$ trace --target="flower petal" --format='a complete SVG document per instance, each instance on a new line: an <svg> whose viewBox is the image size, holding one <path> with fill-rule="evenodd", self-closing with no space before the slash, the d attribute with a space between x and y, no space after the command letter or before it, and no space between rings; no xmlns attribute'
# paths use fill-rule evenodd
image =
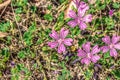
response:
<svg viewBox="0 0 120 80"><path fill-rule="evenodd" d="M78 52L77 56L82 58L86 57L86 53L81 49L79 49Z"/></svg>
<svg viewBox="0 0 120 80"><path fill-rule="evenodd" d="M78 0L73 0L73 1L77 8L79 7L80 1Z"/></svg>
<svg viewBox="0 0 120 80"><path fill-rule="evenodd" d="M112 38L112 42L113 44L117 43L120 39L120 36L115 36L115 34Z"/></svg>
<svg viewBox="0 0 120 80"><path fill-rule="evenodd" d="M78 16L83 17L85 13L85 10L81 9L81 7L79 7L78 10Z"/></svg>
<svg viewBox="0 0 120 80"><path fill-rule="evenodd" d="M79 6L78 9L78 15L82 17L83 17L87 9L88 11L89 7L85 2L81 1Z"/></svg>
<svg viewBox="0 0 120 80"><path fill-rule="evenodd" d="M112 17L114 13L114 10L110 10L109 12L109 16L111 16Z"/></svg>
<svg viewBox="0 0 120 80"><path fill-rule="evenodd" d="M85 30L87 26L84 22L80 22L79 26L80 30Z"/></svg>
<svg viewBox="0 0 120 80"><path fill-rule="evenodd" d="M64 39L68 34L69 32L69 30L65 30L63 27L60 31L60 38Z"/></svg>
<svg viewBox="0 0 120 80"><path fill-rule="evenodd" d="M60 44L58 47L58 53L60 53L65 52L66 48L65 48L64 44Z"/></svg>
<svg viewBox="0 0 120 80"><path fill-rule="evenodd" d="M85 11L89 9L89 6L87 5L88 4L83 1L81 1L79 7L80 7L85 10Z"/></svg>
<svg viewBox="0 0 120 80"><path fill-rule="evenodd" d="M82 60L81 58L81 63L84 64L89 65L91 61L87 58L83 58Z"/></svg>
<svg viewBox="0 0 120 80"><path fill-rule="evenodd" d="M87 23L92 21L92 16L93 15L89 14L87 15L83 18L83 22L84 21Z"/></svg>
<svg viewBox="0 0 120 80"><path fill-rule="evenodd" d="M117 49L120 49L120 43L118 43L113 46Z"/></svg>
<svg viewBox="0 0 120 80"><path fill-rule="evenodd" d="M94 56L92 56L91 60L94 64L95 63L100 59L100 56L96 55Z"/></svg>
<svg viewBox="0 0 120 80"><path fill-rule="evenodd" d="M73 41L73 39L69 38L68 38L64 40L64 44L68 46L71 46Z"/></svg>
<svg viewBox="0 0 120 80"><path fill-rule="evenodd" d="M111 49L110 50L110 56L115 57L117 56L117 51L113 48Z"/></svg>
<svg viewBox="0 0 120 80"><path fill-rule="evenodd" d="M55 41L51 42L48 42L48 46L50 46L52 48L56 48L58 45L59 44Z"/></svg>
<svg viewBox="0 0 120 80"><path fill-rule="evenodd" d="M70 27L74 27L77 26L77 22L74 20L72 20L67 23Z"/></svg>
<svg viewBox="0 0 120 80"><path fill-rule="evenodd" d="M106 37L102 38L102 41L106 43L106 44L110 44L111 42L110 41L110 37L108 36L104 36Z"/></svg>
<svg viewBox="0 0 120 80"><path fill-rule="evenodd" d="M108 52L109 48L108 46L103 46L99 49L101 49L103 53L104 53Z"/></svg>
<svg viewBox="0 0 120 80"><path fill-rule="evenodd" d="M91 53L94 54L99 53L100 52L100 48L99 50L98 45L97 45L95 46L94 46Z"/></svg>
<svg viewBox="0 0 120 80"><path fill-rule="evenodd" d="M56 31L53 30L51 34L49 34L50 37L57 40L59 37L59 36Z"/></svg>
<svg viewBox="0 0 120 80"><path fill-rule="evenodd" d="M82 47L88 54L90 51L90 42L88 42L84 44L83 43Z"/></svg>
<svg viewBox="0 0 120 80"><path fill-rule="evenodd" d="M69 13L69 17L74 19L75 18L77 17L76 13L74 12L76 11L70 10Z"/></svg>

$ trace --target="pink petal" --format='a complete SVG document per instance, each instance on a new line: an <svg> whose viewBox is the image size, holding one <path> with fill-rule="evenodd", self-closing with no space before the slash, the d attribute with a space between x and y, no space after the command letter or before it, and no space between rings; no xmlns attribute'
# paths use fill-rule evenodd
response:
<svg viewBox="0 0 120 80"><path fill-rule="evenodd" d="M79 7L78 10L78 16L83 17L85 13L85 10L81 9L81 7Z"/></svg>
<svg viewBox="0 0 120 80"><path fill-rule="evenodd" d="M50 46L52 48L56 48L58 45L59 44L55 41L51 42L48 42L48 46Z"/></svg>
<svg viewBox="0 0 120 80"><path fill-rule="evenodd" d="M98 45L97 45L95 46L94 46L91 53L94 54L99 53L100 52L100 48L99 50Z"/></svg>
<svg viewBox="0 0 120 80"><path fill-rule="evenodd" d="M79 49L78 52L77 56L82 58L86 57L86 53L81 49Z"/></svg>
<svg viewBox="0 0 120 80"><path fill-rule="evenodd" d="M107 46L103 46L99 49L101 49L103 53L105 53L109 51L109 47Z"/></svg>
<svg viewBox="0 0 120 80"><path fill-rule="evenodd" d="M53 30L51 34L49 34L50 37L57 40L59 37L59 36L56 31Z"/></svg>
<svg viewBox="0 0 120 80"><path fill-rule="evenodd" d="M110 56L115 57L117 56L117 51L113 48L111 49L110 50Z"/></svg>
<svg viewBox="0 0 120 80"><path fill-rule="evenodd" d="M120 43L118 43L113 46L117 49L120 49Z"/></svg>
<svg viewBox="0 0 120 80"><path fill-rule="evenodd" d="M68 38L64 40L64 44L68 46L71 46L73 41L73 39L69 38Z"/></svg>
<svg viewBox="0 0 120 80"><path fill-rule="evenodd" d="M112 38L112 42L113 44L117 43L120 39L120 36L115 36L115 34Z"/></svg>
<svg viewBox="0 0 120 80"><path fill-rule="evenodd" d="M106 43L106 44L110 44L111 42L110 41L110 37L108 36L104 36L106 37L102 38L102 41Z"/></svg>
<svg viewBox="0 0 120 80"><path fill-rule="evenodd" d="M77 17L76 13L74 12L76 11L70 10L69 12L69 16L74 19L75 18Z"/></svg>
<svg viewBox="0 0 120 80"><path fill-rule="evenodd" d="M87 26L84 22L80 22L79 26L80 30L84 30L88 27Z"/></svg>
<svg viewBox="0 0 120 80"><path fill-rule="evenodd" d="M83 22L84 21L87 23L92 21L92 16L93 15L89 14L87 15L83 18Z"/></svg>
<svg viewBox="0 0 120 80"><path fill-rule="evenodd" d="M89 65L91 61L87 58L83 58L81 61L82 65L83 64Z"/></svg>
<svg viewBox="0 0 120 80"><path fill-rule="evenodd" d="M83 17L87 9L88 11L89 7L85 2L81 1L79 6L78 9L78 15L82 17Z"/></svg>
<svg viewBox="0 0 120 80"><path fill-rule="evenodd" d="M64 39L68 34L69 32L69 30L65 30L63 27L60 31L60 38Z"/></svg>
<svg viewBox="0 0 120 80"><path fill-rule="evenodd" d="M114 13L114 10L110 10L109 12L109 16L111 16L112 17Z"/></svg>
<svg viewBox="0 0 120 80"><path fill-rule="evenodd" d="M73 1L77 8L79 7L80 1L81 0L73 0Z"/></svg>
<svg viewBox="0 0 120 80"><path fill-rule="evenodd" d="M90 42L86 42L88 43L82 45L82 47L88 54L90 51Z"/></svg>
<svg viewBox="0 0 120 80"><path fill-rule="evenodd" d="M60 53L65 52L66 48L65 48L64 44L60 44L58 47L58 53Z"/></svg>
<svg viewBox="0 0 120 80"><path fill-rule="evenodd" d="M70 27L74 27L77 26L77 22L74 20L72 20L67 23Z"/></svg>
<svg viewBox="0 0 120 80"><path fill-rule="evenodd" d="M94 56L92 56L91 60L94 64L95 63L100 59L100 56L96 55Z"/></svg>
<svg viewBox="0 0 120 80"><path fill-rule="evenodd" d="M89 6L83 1L81 1L79 7L80 7L85 10L85 11L89 9Z"/></svg>

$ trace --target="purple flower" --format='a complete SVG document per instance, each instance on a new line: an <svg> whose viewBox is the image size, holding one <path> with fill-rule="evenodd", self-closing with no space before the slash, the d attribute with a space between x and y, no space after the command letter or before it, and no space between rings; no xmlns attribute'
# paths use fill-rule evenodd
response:
<svg viewBox="0 0 120 80"><path fill-rule="evenodd" d="M114 35L111 40L109 36L105 36L103 39L102 37L102 41L105 42L106 46L101 47L102 52L105 53L109 51L110 51L110 56L115 57L117 56L117 52L116 49L119 49L120 51L120 42L118 42L120 39L120 37L119 36L115 36L116 35Z"/></svg>
<svg viewBox="0 0 120 80"><path fill-rule="evenodd" d="M71 38L64 38L68 35L69 31L70 30L65 30L63 27L60 31L60 34L59 34L55 31L53 30L51 34L50 33L50 37L54 39L54 41L50 42L48 42L48 46L52 47L50 48L54 48L58 47L58 53L61 53L66 51L66 49L65 44L67 46L71 46L73 41Z"/></svg>
<svg viewBox="0 0 120 80"><path fill-rule="evenodd" d="M78 56L81 57L81 63L84 64L88 64L86 65L90 64L90 62L96 63L100 58L101 57L96 54L100 52L100 48L99 50L98 45L94 46L90 51L90 42L86 42L88 43L82 45L82 49L79 49L78 52Z"/></svg>
<svg viewBox="0 0 120 80"><path fill-rule="evenodd" d="M14 67L15 66L15 62L13 60L11 63L11 67Z"/></svg>
<svg viewBox="0 0 120 80"><path fill-rule="evenodd" d="M68 22L68 25L72 27L74 27L78 25L81 30L82 30L86 29L87 25L85 24L92 21L92 15L91 14L85 15L87 9L88 11L89 7L86 3L82 1L81 3L80 1L80 6L79 4L77 15L75 11L71 10L70 9L69 15L71 19L72 17L72 20Z"/></svg>
<svg viewBox="0 0 120 80"><path fill-rule="evenodd" d="M112 18L114 11L115 10L110 10L109 12L109 16L111 16Z"/></svg>

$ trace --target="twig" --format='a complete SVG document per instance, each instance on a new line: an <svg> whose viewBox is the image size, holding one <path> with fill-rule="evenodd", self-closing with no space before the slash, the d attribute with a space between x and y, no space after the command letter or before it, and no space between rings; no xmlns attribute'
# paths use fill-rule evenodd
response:
<svg viewBox="0 0 120 80"><path fill-rule="evenodd" d="M0 17L1 19L1 17L5 11L7 7L6 5L5 7L2 12L1 11Z"/></svg>
<svg viewBox="0 0 120 80"><path fill-rule="evenodd" d="M20 34L20 37L23 44L23 42L22 34L18 23L19 22L17 22L15 13L11 2L11 6L14 17L16 23Z"/></svg>
<svg viewBox="0 0 120 80"><path fill-rule="evenodd" d="M39 64L38 65L42 67L42 71L44 75L44 80L48 80L47 79L45 72L43 68L43 66L39 60L35 61Z"/></svg>
<svg viewBox="0 0 120 80"><path fill-rule="evenodd" d="M104 30L102 20L101 12L100 10L100 16L101 24L102 32Z"/></svg>

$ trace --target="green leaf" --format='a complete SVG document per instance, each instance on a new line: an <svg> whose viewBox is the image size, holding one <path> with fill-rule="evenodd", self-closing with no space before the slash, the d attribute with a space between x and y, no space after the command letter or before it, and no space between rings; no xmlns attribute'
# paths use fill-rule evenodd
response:
<svg viewBox="0 0 120 80"><path fill-rule="evenodd" d="M120 79L120 69L116 69L118 70L113 70L112 72L117 79Z"/></svg>
<svg viewBox="0 0 120 80"><path fill-rule="evenodd" d="M21 8L17 8L15 11L16 14L21 14L22 12L22 8L20 7Z"/></svg>
<svg viewBox="0 0 120 80"><path fill-rule="evenodd" d="M87 41L83 38L81 39L77 39L79 40L78 43L80 47L84 42L85 42Z"/></svg>
<svg viewBox="0 0 120 80"><path fill-rule="evenodd" d="M0 31L5 32L9 30L10 26L10 22L3 22L1 23L0 24Z"/></svg>
<svg viewBox="0 0 120 80"><path fill-rule="evenodd" d="M107 5L101 5L100 8L102 10L104 10L106 6Z"/></svg>
<svg viewBox="0 0 120 80"><path fill-rule="evenodd" d="M45 19L49 21L52 21L53 20L53 16L50 14L45 14L44 16L44 20Z"/></svg>
<svg viewBox="0 0 120 80"><path fill-rule="evenodd" d="M91 71L90 70L86 70L85 75L86 79L90 79L92 75Z"/></svg>
<svg viewBox="0 0 120 80"><path fill-rule="evenodd" d="M12 37L11 36L7 36L7 44L10 44L12 39Z"/></svg>
<svg viewBox="0 0 120 80"><path fill-rule="evenodd" d="M52 5L48 5L47 9L50 10L52 9Z"/></svg>
<svg viewBox="0 0 120 80"><path fill-rule="evenodd" d="M32 43L32 39L34 35L33 36L33 32L37 31L36 30L35 23L32 23L32 24L29 28L27 32L24 33L23 38L27 46L30 46Z"/></svg>
<svg viewBox="0 0 120 80"><path fill-rule="evenodd" d="M120 8L120 4L116 2L117 3L113 3L113 8L119 9Z"/></svg>
<svg viewBox="0 0 120 80"><path fill-rule="evenodd" d="M62 3L66 0L59 0L60 3Z"/></svg>
<svg viewBox="0 0 120 80"><path fill-rule="evenodd" d="M106 80L110 80L110 77L107 77Z"/></svg>
<svg viewBox="0 0 120 80"><path fill-rule="evenodd" d="M31 6L31 9L34 13L37 9L36 6Z"/></svg>
<svg viewBox="0 0 120 80"><path fill-rule="evenodd" d="M108 52L106 53L104 53L104 58L109 58L110 57L110 53Z"/></svg>
<svg viewBox="0 0 120 80"><path fill-rule="evenodd" d="M43 48L42 46L42 51L47 51L48 49L48 47L44 46Z"/></svg>
<svg viewBox="0 0 120 80"><path fill-rule="evenodd" d="M18 58L25 58L25 51L20 51L18 54Z"/></svg>
<svg viewBox="0 0 120 80"><path fill-rule="evenodd" d="M61 12L59 16L58 17L58 21L57 19L58 23L60 21L64 21L64 12Z"/></svg>

